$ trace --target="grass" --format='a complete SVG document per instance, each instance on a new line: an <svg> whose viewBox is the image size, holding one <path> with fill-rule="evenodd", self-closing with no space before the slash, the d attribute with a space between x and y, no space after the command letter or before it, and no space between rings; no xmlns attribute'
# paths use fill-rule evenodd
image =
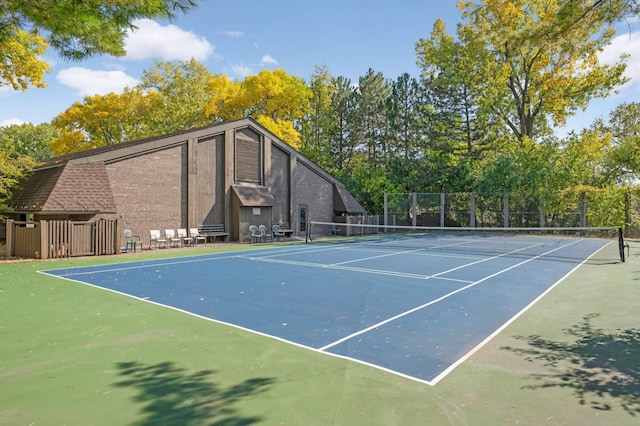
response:
<svg viewBox="0 0 640 426"><path fill-rule="evenodd" d="M584 265L433 388L373 368L318 353L106 291L40 274L38 270L191 254L195 251L171 252L158 251L110 257L47 262L35 261L0 264L0 425L92 424L97 425L219 424L320 425L448 425L545 424L613 425L637 424L640 417L640 309L640 244L633 243L627 264Z"/></svg>

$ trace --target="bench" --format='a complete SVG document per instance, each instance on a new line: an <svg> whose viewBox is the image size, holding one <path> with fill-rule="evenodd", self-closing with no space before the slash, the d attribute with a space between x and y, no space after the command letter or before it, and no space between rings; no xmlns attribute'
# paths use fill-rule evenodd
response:
<svg viewBox="0 0 640 426"><path fill-rule="evenodd" d="M280 231L284 233L286 237L292 237L292 236L294 232L295 231L290 228L290 224L287 222L283 222L279 224L280 228Z"/></svg>
<svg viewBox="0 0 640 426"><path fill-rule="evenodd" d="M207 237L207 241L210 237L214 243L217 237L222 237L223 242L229 235L227 232L225 232L224 224L205 224L198 227L198 230L201 235Z"/></svg>
<svg viewBox="0 0 640 426"><path fill-rule="evenodd" d="M275 229L272 236L278 240L282 237L288 238L292 237L294 232L290 227L289 223L283 223L276 224L279 228L277 232Z"/></svg>

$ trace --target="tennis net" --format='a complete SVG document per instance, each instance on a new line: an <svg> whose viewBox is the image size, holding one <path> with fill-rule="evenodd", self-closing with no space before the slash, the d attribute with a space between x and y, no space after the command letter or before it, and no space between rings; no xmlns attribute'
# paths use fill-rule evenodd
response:
<svg viewBox="0 0 640 426"><path fill-rule="evenodd" d="M625 261L625 244L621 227L581 227L561 228L557 227L537 228L473 228L451 227L425 227L355 224L327 222L310 222L307 231L307 243L327 243L354 244L381 248L417 250L454 253L477 253L489 255L535 257L578 260Z"/></svg>

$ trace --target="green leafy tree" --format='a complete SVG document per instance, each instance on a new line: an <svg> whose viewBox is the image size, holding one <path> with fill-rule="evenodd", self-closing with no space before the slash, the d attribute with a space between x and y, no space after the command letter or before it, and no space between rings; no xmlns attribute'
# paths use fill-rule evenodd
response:
<svg viewBox="0 0 640 426"><path fill-rule="evenodd" d="M125 56L124 41L127 31L135 28L133 21L140 18L161 19L170 19L176 16L176 12L187 12L196 6L195 0L144 0L140 1L122 0L87 0L83 1L71 0L5 0L0 3L0 14L2 18L0 25L0 38L13 38L18 30L27 30L35 34L46 33L46 40L50 46L57 50L63 58L76 60L100 54L108 54L118 56Z"/></svg>
<svg viewBox="0 0 640 426"><path fill-rule="evenodd" d="M388 124L385 106L391 91L390 83L384 78L382 73L369 69L364 76L360 77L355 96L356 110L352 117L353 129L350 135L356 145L365 151L371 166L377 166L379 162L383 162L388 153Z"/></svg>
<svg viewBox="0 0 640 426"><path fill-rule="evenodd" d="M151 69L144 71L140 83L135 89L145 92L154 92L154 96L148 99L150 103L150 112L145 121L151 135L159 135L201 126L211 123L206 113L206 108L212 96L210 88L210 81L213 77L206 67L194 59L187 61L180 61L176 63L157 61Z"/></svg>
<svg viewBox="0 0 640 426"><path fill-rule="evenodd" d="M309 113L300 121L301 135L301 140L300 151L322 167L331 167L331 145L332 109L331 105L332 95L335 85L335 79L330 73L326 66L316 66L308 85L311 95Z"/></svg>
<svg viewBox="0 0 640 426"><path fill-rule="evenodd" d="M389 127L388 141L390 152L407 160L411 159L415 159L419 151L423 139L420 130L421 110L423 106L424 99L420 97L421 92L419 86L419 82L406 72L391 83L391 92L386 104L387 116Z"/></svg>
<svg viewBox="0 0 640 426"><path fill-rule="evenodd" d="M631 183L636 181L640 176L640 103L634 102L621 104L610 113L608 123L604 123L600 118L591 127L605 134L609 135L611 142L605 161L605 166L606 172L611 179L619 183Z"/></svg>
<svg viewBox="0 0 640 426"><path fill-rule="evenodd" d="M615 33L614 29L598 16L584 15L579 25L567 25L560 34L545 37L539 36L558 23L569 2L558 0L470 0L459 2L463 23L458 26L457 37L466 59L451 63L455 73L472 74L477 83L479 108L488 116L497 116L521 143L527 138L535 138L548 134L551 125L559 126L564 124L567 118L578 110L586 108L592 98L605 97L626 80L623 74L625 68L624 57L614 65L601 65L597 55L610 42ZM436 52L421 61L423 67L430 65ZM450 51L444 48L442 55L449 58ZM420 40L418 47L425 45L430 41Z"/></svg>
<svg viewBox="0 0 640 426"><path fill-rule="evenodd" d="M356 104L356 90L350 79L343 76L336 77L331 96L331 108L329 129L328 130L330 143L331 165L331 170L348 170L356 150L356 138L352 137L352 133L355 133L355 126L353 117L356 115L357 108Z"/></svg>
<svg viewBox="0 0 640 426"><path fill-rule="evenodd" d="M27 156L37 161L40 161L45 159L51 157L52 153L49 149L49 142L58 135L58 131L49 123L43 123L36 125L29 123L0 127L0 138L6 141L12 141L14 148L19 155Z"/></svg>
<svg viewBox="0 0 640 426"><path fill-rule="evenodd" d="M16 145L15 141L10 135L0 135L0 211L9 209L5 202L11 195L11 191L23 177L37 162L34 158L23 154L19 151L19 145Z"/></svg>

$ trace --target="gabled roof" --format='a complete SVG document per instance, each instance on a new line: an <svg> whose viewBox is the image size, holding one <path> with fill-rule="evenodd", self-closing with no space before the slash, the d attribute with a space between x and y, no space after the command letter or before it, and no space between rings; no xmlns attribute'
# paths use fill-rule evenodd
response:
<svg viewBox="0 0 640 426"><path fill-rule="evenodd" d="M140 140L120 143L116 145L92 149L45 160L45 164L52 166L93 164L99 163L104 165L176 146L182 145L185 141L193 139L207 138L218 135L223 135L226 131L252 127L270 139L272 144L288 152L328 182L334 184L334 202L336 213L357 214L365 213L364 209L337 179L280 139L263 126L250 118L244 118L238 120L180 131L170 134L152 137ZM245 194L246 189L241 189L237 195L243 205L252 205L247 203L261 203L265 206L275 205L275 201L270 193L254 194ZM97 207L96 201L99 199L90 197L81 204ZM113 196L111 195L108 202L113 202ZM55 182L54 175L49 182ZM252 204L257 207L261 205Z"/></svg>
<svg viewBox="0 0 640 426"><path fill-rule="evenodd" d="M238 199L243 207L265 207L274 206L276 203L275 199L272 194L268 191L266 187L258 186L249 186L233 185L232 188Z"/></svg>
<svg viewBox="0 0 640 426"><path fill-rule="evenodd" d="M116 207L105 165L102 161L93 163L77 164L70 163L36 170L14 193L8 205L17 213L28 213L51 214L116 213Z"/></svg>

